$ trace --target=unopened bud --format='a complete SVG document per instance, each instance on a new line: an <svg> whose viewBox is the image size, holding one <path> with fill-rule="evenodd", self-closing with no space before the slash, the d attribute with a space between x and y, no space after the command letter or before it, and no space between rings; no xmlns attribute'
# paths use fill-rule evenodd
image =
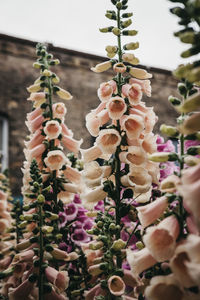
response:
<svg viewBox="0 0 200 300"><path fill-rule="evenodd" d="M126 44L123 46L124 50L135 50L139 48L139 43L138 42L134 43L133 42L131 43Z"/></svg>
<svg viewBox="0 0 200 300"><path fill-rule="evenodd" d="M114 242L111 248L115 251L119 251L125 248L126 246L126 242L125 242L121 239L119 239L115 241Z"/></svg>
<svg viewBox="0 0 200 300"><path fill-rule="evenodd" d="M123 32L122 30L122 35L127 36L133 36L137 35L138 31L134 30L124 30Z"/></svg>
<svg viewBox="0 0 200 300"><path fill-rule="evenodd" d="M112 32L114 35L119 36L121 32L119 28L115 27L112 29Z"/></svg>
<svg viewBox="0 0 200 300"><path fill-rule="evenodd" d="M174 161L178 160L178 155L176 153L166 152L156 152L158 153L154 153L148 156L149 160L153 161L154 162L161 162Z"/></svg>
<svg viewBox="0 0 200 300"><path fill-rule="evenodd" d="M187 150L187 154L190 155L199 155L200 153L200 145L198 146L189 147Z"/></svg>
<svg viewBox="0 0 200 300"><path fill-rule="evenodd" d="M33 62L33 67L37 69L40 69L42 65L43 64L41 64L37 62L35 62L34 64Z"/></svg>
<svg viewBox="0 0 200 300"><path fill-rule="evenodd" d="M174 106L180 105L181 104L181 100L175 97L171 96L169 96L168 101Z"/></svg>
<svg viewBox="0 0 200 300"><path fill-rule="evenodd" d="M45 201L45 197L41 194L39 195L38 195L37 199L38 203L44 203Z"/></svg>
<svg viewBox="0 0 200 300"><path fill-rule="evenodd" d="M124 13L123 15L122 13L122 18L128 18L133 16L133 13Z"/></svg>
<svg viewBox="0 0 200 300"><path fill-rule="evenodd" d="M129 20L124 21L121 26L123 27L121 28L126 28L132 24L132 20L131 19L127 19Z"/></svg>
<svg viewBox="0 0 200 300"><path fill-rule="evenodd" d="M100 32L105 33L112 32L112 29L115 27L111 26L110 27L100 28L99 30Z"/></svg>
<svg viewBox="0 0 200 300"><path fill-rule="evenodd" d="M141 241L137 241L139 242L136 242L136 247L140 250L141 250L145 247L143 243Z"/></svg>
<svg viewBox="0 0 200 300"><path fill-rule="evenodd" d="M170 126L168 126L164 124L163 123L160 127L160 130L162 134L165 134L170 137L177 137L179 134L179 132L176 127Z"/></svg>

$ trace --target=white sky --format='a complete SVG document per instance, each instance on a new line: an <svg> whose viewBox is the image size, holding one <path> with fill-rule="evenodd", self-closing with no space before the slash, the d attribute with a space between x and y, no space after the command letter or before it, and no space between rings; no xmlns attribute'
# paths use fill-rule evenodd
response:
<svg viewBox="0 0 200 300"><path fill-rule="evenodd" d="M114 7L109 0L0 0L0 33L11 35L36 41L41 41L50 42L57 46L105 56L105 45L114 45L116 42L116 37L110 33L104 34L99 32L98 28L110 25L116 21L111 21L104 17L106 9L113 9ZM180 58L180 53L188 47L181 43L173 36L173 32L179 29L178 22L178 18L169 13L169 8L175 6L167 0L129 0L129 11L134 13L132 28L140 31L136 37L129 37L128 41L140 41L140 48L135 51L135 55L140 59L141 64L168 69L175 69L177 65L187 61ZM124 38L125 42L128 39Z"/></svg>

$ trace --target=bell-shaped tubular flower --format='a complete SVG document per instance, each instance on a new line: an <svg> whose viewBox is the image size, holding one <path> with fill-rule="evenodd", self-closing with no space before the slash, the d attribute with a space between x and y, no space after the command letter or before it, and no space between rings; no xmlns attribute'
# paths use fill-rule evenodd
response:
<svg viewBox="0 0 200 300"><path fill-rule="evenodd" d="M116 151L117 145L118 147L121 141L121 137L118 131L114 129L104 129L102 130L101 130L99 135L96 140L97 145L103 153L108 154L112 154Z"/></svg>
<svg viewBox="0 0 200 300"><path fill-rule="evenodd" d="M169 259L173 256L175 250L176 244L176 240L178 236L180 231L180 227L177 218L174 216L169 216L161 221L158 225L154 226L148 227L144 236L143 239L145 245L149 250L151 254L158 262L162 262Z"/></svg>
<svg viewBox="0 0 200 300"><path fill-rule="evenodd" d="M149 204L142 206L136 208L138 212L138 217L143 228L144 228L150 225L163 215L164 211L167 209L168 205L168 201L167 197L163 196L163 197L158 198L154 201Z"/></svg>
<svg viewBox="0 0 200 300"><path fill-rule="evenodd" d="M110 99L106 106L108 111L109 117L113 120L117 120L121 118L126 111L127 109L127 105L125 103L124 99L118 96L117 96Z"/></svg>
<svg viewBox="0 0 200 300"><path fill-rule="evenodd" d="M137 139L140 135L144 128L144 122L143 118L137 115L134 115L130 114L132 115L127 115L122 117L121 120L121 124L122 128L126 131L127 137L130 139Z"/></svg>

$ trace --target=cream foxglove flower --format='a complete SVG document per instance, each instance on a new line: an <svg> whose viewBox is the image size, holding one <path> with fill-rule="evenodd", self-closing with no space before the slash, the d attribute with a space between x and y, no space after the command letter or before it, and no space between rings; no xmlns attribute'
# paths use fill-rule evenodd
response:
<svg viewBox="0 0 200 300"><path fill-rule="evenodd" d="M121 118L126 111L127 110L127 106L123 98L117 96L110 99L106 106L108 111L109 117L113 120L117 120Z"/></svg>
<svg viewBox="0 0 200 300"><path fill-rule="evenodd" d="M137 115L125 115L120 119L122 128L126 131L127 137L130 139L137 139L140 135L144 128L144 122L142 117Z"/></svg>
<svg viewBox="0 0 200 300"><path fill-rule="evenodd" d="M54 151L49 151L46 158L44 160L45 163L48 168L53 171L54 170L60 170L62 167L67 161L67 160L63 152L59 150L52 150Z"/></svg>
<svg viewBox="0 0 200 300"><path fill-rule="evenodd" d="M151 97L151 84L150 80L140 80L135 78L131 78L129 81L129 83L130 85L136 83L140 85L143 93L144 93L149 97Z"/></svg>
<svg viewBox="0 0 200 300"><path fill-rule="evenodd" d="M117 86L115 81L113 80L110 81L101 83L100 86L100 87L97 92L99 99L103 102L107 102L112 96L112 94L116 93L117 89Z"/></svg>
<svg viewBox="0 0 200 300"><path fill-rule="evenodd" d="M57 139L61 133L62 132L62 128L59 122L54 120L50 120L52 121L48 121L45 125L44 130L43 128L45 135L46 133L47 138L51 140L53 139Z"/></svg>
<svg viewBox="0 0 200 300"><path fill-rule="evenodd" d="M156 276L151 279L150 284L145 290L145 297L150 300L159 300L161 299L166 300L170 299L171 300L185 299L184 297L184 293L183 289L180 284L176 278L173 274L171 274L167 276Z"/></svg>
<svg viewBox="0 0 200 300"><path fill-rule="evenodd" d="M136 83L132 83L134 84L126 84L122 86L122 90L123 96L128 98L131 105L138 105L142 98L142 90L140 85Z"/></svg>
<svg viewBox="0 0 200 300"><path fill-rule="evenodd" d="M145 152L142 147L138 146L129 146L127 152L121 152L119 156L120 160L125 163L127 164L131 164L138 165L136 166L142 165L146 162L147 158L147 156Z"/></svg>
<svg viewBox="0 0 200 300"><path fill-rule="evenodd" d="M143 239L145 245L149 250L151 254L158 262L162 262L169 259L173 256L175 249L176 244L176 240L179 234L180 230L179 222L175 216L169 216L161 221L158 225L154 226L148 227L144 236Z"/></svg>
<svg viewBox="0 0 200 300"><path fill-rule="evenodd" d="M60 119L62 120L66 114L67 112L66 105L65 107L64 103L60 102L56 102L58 103L53 104L53 117L56 118Z"/></svg>
<svg viewBox="0 0 200 300"><path fill-rule="evenodd" d="M117 297L118 296L120 296L124 294L125 293L125 289L126 287L124 282L121 277L114 275L112 276L108 279L108 287L111 294Z"/></svg>
<svg viewBox="0 0 200 300"><path fill-rule="evenodd" d="M137 251L133 251L129 249L126 250L126 254L127 260L130 266L134 277L138 278L138 277L140 273L156 264L157 262L152 256L147 248L143 248L142 250Z"/></svg>
<svg viewBox="0 0 200 300"><path fill-rule="evenodd" d="M99 135L96 140L96 143L103 153L107 154L111 154L115 152L121 141L121 137L118 131L114 129L104 129L102 130L101 130Z"/></svg>
<svg viewBox="0 0 200 300"><path fill-rule="evenodd" d="M136 208L138 212L138 217L143 228L144 228L150 225L163 215L164 211L167 209L168 205L168 201L167 197L163 196L163 197L158 198L154 201L149 204L142 206Z"/></svg>
<svg viewBox="0 0 200 300"><path fill-rule="evenodd" d="M122 176L121 181L124 186L128 186L132 187L135 192L138 193L145 193L151 188L152 180L151 176L148 173L143 167L136 166L134 165L130 165L130 172L126 175Z"/></svg>

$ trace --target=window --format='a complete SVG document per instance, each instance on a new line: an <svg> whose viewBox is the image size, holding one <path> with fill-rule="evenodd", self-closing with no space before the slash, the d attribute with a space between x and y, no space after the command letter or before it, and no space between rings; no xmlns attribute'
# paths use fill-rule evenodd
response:
<svg viewBox="0 0 200 300"><path fill-rule="evenodd" d="M8 169L8 121L6 117L0 116L0 153L1 167L1 171L4 171L7 167Z"/></svg>

